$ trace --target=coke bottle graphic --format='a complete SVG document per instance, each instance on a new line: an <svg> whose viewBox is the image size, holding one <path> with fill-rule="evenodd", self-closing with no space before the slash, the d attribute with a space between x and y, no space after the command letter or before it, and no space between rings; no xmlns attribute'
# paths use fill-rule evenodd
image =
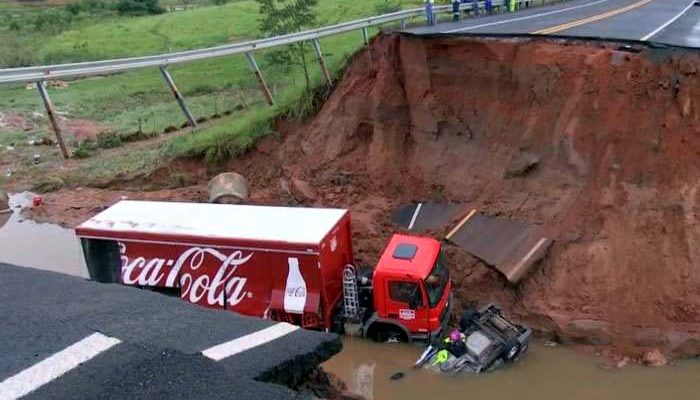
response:
<svg viewBox="0 0 700 400"><path fill-rule="evenodd" d="M304 308L306 302L307 292L306 284L300 270L298 258L290 257L288 260L289 271L286 283L284 303L285 312L299 314L303 314Z"/></svg>

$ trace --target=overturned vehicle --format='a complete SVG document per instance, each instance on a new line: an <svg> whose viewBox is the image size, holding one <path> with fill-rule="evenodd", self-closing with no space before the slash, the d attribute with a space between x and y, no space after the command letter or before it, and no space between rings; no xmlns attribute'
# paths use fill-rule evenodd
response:
<svg viewBox="0 0 700 400"><path fill-rule="evenodd" d="M514 363L527 351L531 334L531 330L527 327L513 322L505 318L498 307L492 303L478 310L466 310L460 320L459 328L449 333L449 335L440 341L429 345L416 362L415 367L432 369L439 372L456 374L461 372L472 373L488 372L506 364Z"/></svg>

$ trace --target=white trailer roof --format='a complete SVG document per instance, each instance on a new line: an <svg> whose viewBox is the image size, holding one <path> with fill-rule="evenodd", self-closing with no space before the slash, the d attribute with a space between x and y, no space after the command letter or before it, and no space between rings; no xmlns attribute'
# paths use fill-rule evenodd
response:
<svg viewBox="0 0 700 400"><path fill-rule="evenodd" d="M123 200L80 225L77 229L99 230L104 233L121 232L195 236L199 237L226 238L262 241L271 241L310 244L318 244L346 213L347 209L283 207L173 202L134 201Z"/></svg>

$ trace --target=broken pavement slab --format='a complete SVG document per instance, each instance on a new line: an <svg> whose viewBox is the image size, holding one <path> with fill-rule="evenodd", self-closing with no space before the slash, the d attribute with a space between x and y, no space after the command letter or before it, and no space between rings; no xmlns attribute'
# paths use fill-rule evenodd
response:
<svg viewBox="0 0 700 400"><path fill-rule="evenodd" d="M395 211L392 219L398 225L410 231L417 232L423 232L431 230L441 229L466 214L468 210L467 205L457 203L435 202L424 202L405 205Z"/></svg>
<svg viewBox="0 0 700 400"><path fill-rule="evenodd" d="M300 329L283 323L243 316L227 311L207 309L159 293L112 284L102 284L60 274L0 264L0 319L5 322L0 333L0 399L13 399L31 389L24 398L46 400L73 399L77 400L166 399L170 400L251 399L302 399L311 397L288 388L297 386L319 365L341 350L342 344L338 335ZM51 371L64 371L58 377Z"/></svg>
<svg viewBox="0 0 700 400"><path fill-rule="evenodd" d="M512 283L518 283L535 264L545 256L553 241L541 233L539 228L521 221L484 216L473 209L464 219L447 234L446 239L488 264L494 267L499 271Z"/></svg>

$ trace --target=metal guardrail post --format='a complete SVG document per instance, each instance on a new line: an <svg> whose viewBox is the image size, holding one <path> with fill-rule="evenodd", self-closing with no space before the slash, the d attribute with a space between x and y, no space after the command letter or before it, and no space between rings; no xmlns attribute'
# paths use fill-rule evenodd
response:
<svg viewBox="0 0 700 400"><path fill-rule="evenodd" d="M191 112L188 107L183 97L176 86L172 77L165 67L160 67L160 71L166 82L171 92L176 99L181 109L185 115L191 127L196 127L197 123Z"/></svg>
<svg viewBox="0 0 700 400"><path fill-rule="evenodd" d="M70 158L70 154L67 148L63 139L61 130L56 117L55 110L54 106L50 98L46 89L44 81L38 81L36 84L41 98L47 111L48 117L53 130L56 136L59 147L64 158Z"/></svg>
<svg viewBox="0 0 700 400"><path fill-rule="evenodd" d="M319 39L313 39L313 44L323 73L325 77L328 84L331 85L332 83L332 79L329 71L326 64L320 44Z"/></svg>
<svg viewBox="0 0 700 400"><path fill-rule="evenodd" d="M400 20L400 24L401 30L405 30L406 29L406 25L407 23L405 18L403 18Z"/></svg>
<svg viewBox="0 0 700 400"><path fill-rule="evenodd" d="M363 27L362 30L363 38L365 46L369 44L369 35L367 27Z"/></svg>
<svg viewBox="0 0 700 400"><path fill-rule="evenodd" d="M251 52L246 52L245 55L251 69L254 73L261 89L266 98L268 103L270 106L274 105L274 100L271 92L259 68L254 56Z"/></svg>

